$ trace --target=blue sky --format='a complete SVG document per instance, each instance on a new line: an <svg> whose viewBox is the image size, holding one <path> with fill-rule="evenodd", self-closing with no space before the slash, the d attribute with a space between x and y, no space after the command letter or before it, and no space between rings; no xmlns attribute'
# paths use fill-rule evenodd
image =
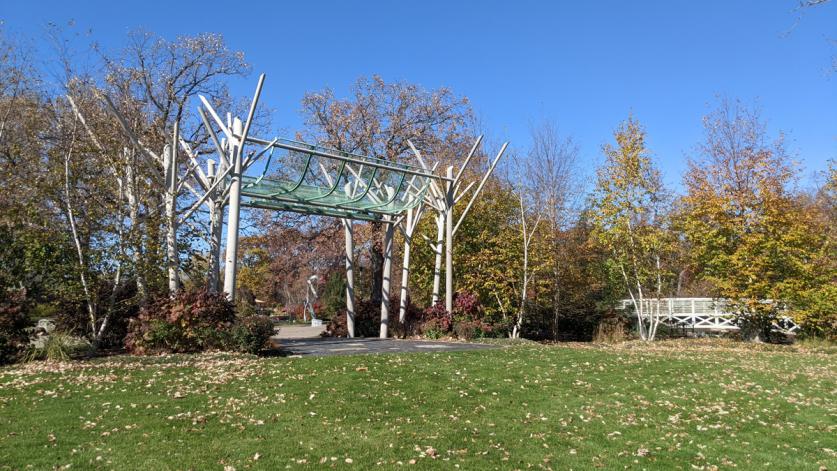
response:
<svg viewBox="0 0 837 471"><path fill-rule="evenodd" d="M42 44L48 22L63 24L74 19L76 31L92 30L91 38L107 48L118 49L130 29L143 28L170 38L204 31L221 32L232 48L244 51L256 74L231 85L237 94L250 95L258 72L268 74L263 100L278 111L274 123L290 133L301 125L298 102L305 92L329 86L342 95L359 76L378 74L389 80L405 80L430 88L445 86L470 99L492 141L511 140L514 147L525 152L532 124L550 119L580 144L584 172L590 173L601 160L600 148L618 124L632 112L647 128L651 148L669 184L678 189L685 161L701 138L701 119L716 103L719 95L759 104L772 132L785 131L789 150L804 165L806 182L814 171L824 169L828 159L837 157L837 74L830 69L837 50L837 1L800 13L797 0L745 1L435 2L262 2L50 2L4 2L0 15L8 30Z"/></svg>

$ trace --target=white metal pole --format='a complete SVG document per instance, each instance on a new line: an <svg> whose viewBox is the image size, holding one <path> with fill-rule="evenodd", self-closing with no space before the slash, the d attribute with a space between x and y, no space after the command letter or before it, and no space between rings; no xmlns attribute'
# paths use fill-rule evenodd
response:
<svg viewBox="0 0 837 471"><path fill-rule="evenodd" d="M407 212L405 223L404 240L404 250L402 264L402 276L400 293L399 312L399 321L402 325L405 321L406 317L408 294L409 271L411 244L413 231L413 219L414 213L411 207Z"/></svg>
<svg viewBox="0 0 837 471"><path fill-rule="evenodd" d="M454 180L454 184L459 183L463 173L474 155L479 145L483 138L483 135L480 135L475 142L459 170Z"/></svg>
<svg viewBox="0 0 837 471"><path fill-rule="evenodd" d="M227 229L224 290L230 302L235 300L236 273L240 207L242 153L238 148L242 143L235 143L231 146L230 161L234 168L231 174L231 179L229 199L229 213ZM233 124L233 133L239 137L242 133L242 123L239 118L235 118Z"/></svg>
<svg viewBox="0 0 837 471"><path fill-rule="evenodd" d="M173 295L179 290L177 240L176 236L177 228L176 201L177 173L176 150L174 146L166 145L164 151L164 158L166 165L166 169L165 174L167 187L165 195L165 202L167 221L166 246L167 252L167 267L169 291L169 295ZM175 130L177 130L177 125L175 122Z"/></svg>
<svg viewBox="0 0 837 471"><path fill-rule="evenodd" d="M479 195L504 153L509 143L505 142L502 146L494 160L490 165L465 208L462 212L453 230L454 234L456 232L475 201Z"/></svg>
<svg viewBox="0 0 837 471"><path fill-rule="evenodd" d="M435 255L432 297L431 305L435 306L435 304L439 301L440 295L441 271L442 259L444 244L444 213L440 211L436 214L437 235L433 247Z"/></svg>
<svg viewBox="0 0 837 471"><path fill-rule="evenodd" d="M221 192L217 188L215 198L212 203L215 209L217 220L214 226L214 232L213 236L214 242L214 248L213 267L215 279L214 282L214 289L217 293L220 288L220 262L224 254L221 252L224 248L222 244L224 220L224 199ZM224 166L222 161L218 173L222 173Z"/></svg>
<svg viewBox="0 0 837 471"><path fill-rule="evenodd" d="M387 338L388 334L388 320L390 308L390 293L391 279L392 263L393 241L395 225L388 215L385 221L386 226L384 244L384 258L382 286L381 313L380 338Z"/></svg>
<svg viewBox="0 0 837 471"><path fill-rule="evenodd" d="M209 291L215 293L218 289L219 268L220 266L218 248L221 241L215 237L220 235L217 229L219 216L218 208L215 203L215 197L208 198L209 204L209 219L210 223L209 230L209 249L208 262L207 285ZM207 160L207 176L208 184L212 185L216 176L216 162L213 160Z"/></svg>
<svg viewBox="0 0 837 471"><path fill-rule="evenodd" d="M446 198L445 205L446 209L445 218L445 279L446 283L445 287L446 291L445 304L448 313L452 313L453 303L453 184L449 180L446 184ZM453 166L447 167L447 177L453 179Z"/></svg>
<svg viewBox="0 0 837 471"><path fill-rule="evenodd" d="M354 268L353 255L354 251L353 240L353 224L351 219L343 219L346 257L345 263L346 273L346 299L347 325L348 337L352 338L355 337L355 328L354 324L355 316L355 305L354 278L353 274Z"/></svg>

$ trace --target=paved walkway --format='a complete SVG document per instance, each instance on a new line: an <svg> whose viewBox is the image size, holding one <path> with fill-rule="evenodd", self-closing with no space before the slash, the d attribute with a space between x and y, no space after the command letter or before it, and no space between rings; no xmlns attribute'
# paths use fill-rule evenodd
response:
<svg viewBox="0 0 837 471"><path fill-rule="evenodd" d="M278 332L274 337L274 339L287 339L310 338L318 338L325 329L325 326L312 327L310 324L301 324L299 325L288 325L280 326Z"/></svg>
<svg viewBox="0 0 837 471"><path fill-rule="evenodd" d="M276 336L271 339L274 346L281 353L287 355L313 356L382 353L460 351L496 348L492 345L458 342L449 342L418 340L383 339L375 338L283 338Z"/></svg>

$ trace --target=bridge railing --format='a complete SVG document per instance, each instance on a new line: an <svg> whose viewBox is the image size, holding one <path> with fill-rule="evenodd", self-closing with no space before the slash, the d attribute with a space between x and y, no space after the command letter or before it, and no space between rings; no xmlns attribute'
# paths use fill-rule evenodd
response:
<svg viewBox="0 0 837 471"><path fill-rule="evenodd" d="M675 326L704 330L735 330L739 328L734 322L736 316L728 307L726 302L722 299L704 298L653 298L643 300L642 311L648 313L658 314L664 323ZM782 317L774 326L777 330L789 333L796 332L800 328L790 317ZM632 299L621 299L616 309L633 310L634 306Z"/></svg>

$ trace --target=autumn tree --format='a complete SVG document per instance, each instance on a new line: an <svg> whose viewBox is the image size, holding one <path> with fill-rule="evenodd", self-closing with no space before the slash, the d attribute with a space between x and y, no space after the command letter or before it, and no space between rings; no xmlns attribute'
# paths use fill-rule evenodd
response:
<svg viewBox="0 0 837 471"><path fill-rule="evenodd" d="M800 197L801 210L810 221L810 229L814 232L808 241L819 245L810 247L812 255L804 267L804 276L802 285L790 294L790 312L796 322L800 324L803 335L822 337L833 340L837 339L837 164L832 160L825 174L825 182L809 197Z"/></svg>
<svg viewBox="0 0 837 471"><path fill-rule="evenodd" d="M773 324L788 307L787 302L810 282L811 264L822 244L823 235L814 230L816 222L812 213L805 210L791 190L794 168L783 146L782 136L769 141L764 123L757 112L737 102L722 101L719 108L704 118L705 141L699 146L699 155L691 161L683 182L686 186L684 232L689 243L692 260L702 278L710 282L717 296L723 298L736 315L744 337L765 340Z"/></svg>
<svg viewBox="0 0 837 471"><path fill-rule="evenodd" d="M24 288L29 298L38 302L49 302L66 293L66 273L73 268L71 247L67 238L56 236L55 225L61 223L60 212L56 207L44 204L44 196L59 193L59 181L52 177L44 158L48 144L44 138L45 130L49 129L48 97L42 88L40 75L33 65L32 51L14 38L7 36L0 25L0 176L0 273L0 290Z"/></svg>
<svg viewBox="0 0 837 471"><path fill-rule="evenodd" d="M343 276L341 263L343 252L340 224L333 219L318 221L295 214L270 214L265 213L258 215L258 224L266 229L257 234L241 238L242 257L239 278L240 287L249 289L259 298L278 304L294 305L300 303L304 297L307 286L306 280L312 275L317 275L323 280L328 279L330 274L337 271Z"/></svg>
<svg viewBox="0 0 837 471"><path fill-rule="evenodd" d="M125 169L137 175L137 159L153 172L139 177L148 178L154 197L159 199L164 209L162 219L165 229L166 264L170 291L177 290L180 259L177 235L178 196L182 191L189 197L197 197L195 181L177 181L174 190L168 180L177 177L167 175L169 157L177 159L181 144L171 136L177 128L200 156L202 144L207 144L208 137L201 121L189 107L200 93L215 104L232 102L225 79L246 74L250 71L242 52L230 50L221 35L210 33L178 37L171 41L145 31L135 31L129 34L127 47L113 54L101 52L106 71L105 84L98 93L110 95L110 104L115 104L113 112L121 115L120 123L126 136L126 143L137 155ZM201 168L188 170L196 164L181 156L181 162L176 167L182 175L192 171L201 174ZM137 202L129 202L133 213ZM209 258L218 257L217 253L210 251ZM134 178L125 180L136 186ZM147 208L155 212L159 205ZM211 260L210 267L218 265ZM210 229L203 233L216 233Z"/></svg>
<svg viewBox="0 0 837 471"><path fill-rule="evenodd" d="M521 251L518 255L522 258L520 277L520 293L519 304L510 334L511 338L520 338L521 332L527 311L527 305L530 298L530 290L537 272L533 262L534 256L533 243L539 234L538 229L544 215L536 205L532 203L533 198L527 197L523 190L518 190L517 194L521 243Z"/></svg>
<svg viewBox="0 0 837 471"><path fill-rule="evenodd" d="M660 321L659 303L647 303L649 299L661 298L670 272L663 262L671 245L671 236L666 215L668 196L664 190L659 171L654 166L645 143L646 132L634 118L630 118L619 126L614 133L615 145L605 144L603 150L605 161L598 171L591 212L594 239L609 255L607 262L616 279L621 279L624 288L631 300L637 317L640 337L644 340L654 340Z"/></svg>
<svg viewBox="0 0 837 471"><path fill-rule="evenodd" d="M62 291L46 301L59 300L63 326L98 343L105 342L113 323L130 314L149 296L162 290L164 269L176 273L181 269L180 253L189 261L198 248L194 236L206 233L184 224L179 243L173 245L171 216L178 214L177 195L186 200L196 198L186 157L179 155L180 184L173 193L167 185L163 160L165 144L174 143L172 130L178 122L187 139L202 143L201 123L188 109L197 92L215 101L230 101L223 78L248 71L240 53L229 50L218 35L206 34L169 41L147 33L134 33L126 47L114 53L101 50L88 71L78 64L59 31L53 31L56 63L61 67L60 89L41 87L37 71L25 57L26 49L11 45L0 35L0 164L4 177L0 182L0 240L5 242L0 264L11 269L16 280L32 279L31 287L49 286ZM29 276L35 266L43 267L39 276ZM21 259L18 254L42 254Z"/></svg>
<svg viewBox="0 0 837 471"><path fill-rule="evenodd" d="M521 240L518 224L518 202L507 183L492 176L470 210L468 217L464 219L457 233L458 242L453 246L458 288L478 295L481 302L485 307L486 320L499 325L511 325L518 306L521 266ZM435 257L434 244L437 231L434 219L426 216L421 221L417 230L418 236L426 238L432 243L416 244L412 257L411 295L415 303L426 306L432 303Z"/></svg>
<svg viewBox="0 0 837 471"><path fill-rule="evenodd" d="M533 207L538 208L543 219L544 233L540 244L535 244L540 256L544 259L546 274L549 282L545 290L551 295L548 303L551 307L552 315L553 337L557 335L555 329L562 314L562 291L564 284L563 276L568 268L562 261L567 247L562 238L562 231L572 225L576 220L578 202L582 193L579 177L578 158L579 149L571 137L561 135L555 123L545 122L532 129L532 144L527 156L525 178L524 183L532 199Z"/></svg>
<svg viewBox="0 0 837 471"><path fill-rule="evenodd" d="M807 202L803 211L811 215L814 223L811 228L824 238L814 239L822 243L816 255L806 267L810 275L810 282L795 293L792 304L794 319L801 324L804 334L837 339L837 163L832 160L826 173L825 183L817 190L813 198Z"/></svg>

